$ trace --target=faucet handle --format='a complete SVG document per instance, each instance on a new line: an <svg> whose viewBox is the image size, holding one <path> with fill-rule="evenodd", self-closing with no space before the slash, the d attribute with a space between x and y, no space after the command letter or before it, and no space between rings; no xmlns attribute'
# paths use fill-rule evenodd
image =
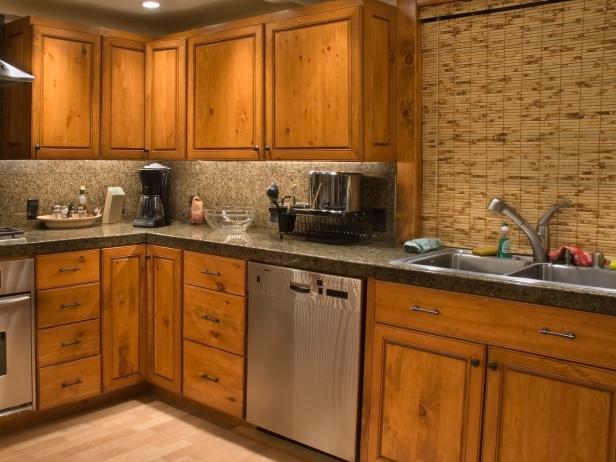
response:
<svg viewBox="0 0 616 462"><path fill-rule="evenodd" d="M536 227L549 226L550 221L555 213L557 213L561 208L566 207L572 205L570 201L564 201L558 203L554 205L546 212L544 214L539 220Z"/></svg>

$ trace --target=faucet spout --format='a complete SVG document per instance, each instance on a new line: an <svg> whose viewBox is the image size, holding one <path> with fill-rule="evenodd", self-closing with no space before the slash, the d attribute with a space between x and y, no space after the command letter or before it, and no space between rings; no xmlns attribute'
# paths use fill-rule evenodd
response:
<svg viewBox="0 0 616 462"><path fill-rule="evenodd" d="M543 239L533 226L528 223L515 209L507 204L503 199L497 198L493 198L488 205L488 210L494 214L499 214L501 213L505 215L522 230L527 237L531 245L533 252L533 258L534 262L548 262L547 253L545 248Z"/></svg>

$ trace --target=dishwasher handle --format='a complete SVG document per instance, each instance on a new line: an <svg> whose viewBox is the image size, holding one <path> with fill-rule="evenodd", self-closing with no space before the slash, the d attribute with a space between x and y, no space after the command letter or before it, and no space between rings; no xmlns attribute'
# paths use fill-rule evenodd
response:
<svg viewBox="0 0 616 462"><path fill-rule="evenodd" d="M293 291L297 293L303 294L307 294L311 292L311 287L308 285L299 284L292 282L290 282L290 284L289 288Z"/></svg>
<svg viewBox="0 0 616 462"><path fill-rule="evenodd" d="M20 295L16 296L6 297L0 298L0 307L12 305L30 301L30 295Z"/></svg>

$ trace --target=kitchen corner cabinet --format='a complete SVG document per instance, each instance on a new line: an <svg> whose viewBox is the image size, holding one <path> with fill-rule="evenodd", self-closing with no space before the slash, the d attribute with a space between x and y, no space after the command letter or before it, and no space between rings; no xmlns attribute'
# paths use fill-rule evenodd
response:
<svg viewBox="0 0 616 462"><path fill-rule="evenodd" d="M171 391L179 395L181 391L181 341L182 305L182 251L174 249L156 246L147 246L148 307L148 342L148 381L156 385Z"/></svg>
<svg viewBox="0 0 616 462"><path fill-rule="evenodd" d="M104 36L102 44L102 83L101 134L101 157L109 159L143 159L147 157L146 144L145 82L146 78L145 50L146 46L144 41L133 40L108 36Z"/></svg>
<svg viewBox="0 0 616 462"><path fill-rule="evenodd" d="M270 160L343 160L384 161L395 160L394 134L395 82L394 56L396 12L395 8L375 2L366 2L366 6L344 8L267 23L265 27L265 125L266 155Z"/></svg>
<svg viewBox="0 0 616 462"><path fill-rule="evenodd" d="M514 462L521 460L544 462L555 460L587 462L616 460L616 337L616 318L596 314L371 280L368 285L365 377L364 384L362 460L398 462L455 460L459 461Z"/></svg>
<svg viewBox="0 0 616 462"><path fill-rule="evenodd" d="M102 285L103 295L102 328L103 385L105 392L133 385L145 380L146 370L146 245L110 248L102 249Z"/></svg>
<svg viewBox="0 0 616 462"><path fill-rule="evenodd" d="M8 158L95 158L99 156L100 74L101 67L100 54L100 37L95 29L82 26L69 29L49 26L49 22L35 17L27 17L5 25L5 52L8 61L37 76L32 84L5 89L4 124L4 156Z"/></svg>
<svg viewBox="0 0 616 462"><path fill-rule="evenodd" d="M188 42L188 102L188 159L259 159L262 145L263 125L263 29L261 25L211 33L191 38Z"/></svg>
<svg viewBox="0 0 616 462"><path fill-rule="evenodd" d="M186 41L182 39L156 41L146 44L146 77L145 118L146 147L149 159L166 160L184 159L186 155Z"/></svg>

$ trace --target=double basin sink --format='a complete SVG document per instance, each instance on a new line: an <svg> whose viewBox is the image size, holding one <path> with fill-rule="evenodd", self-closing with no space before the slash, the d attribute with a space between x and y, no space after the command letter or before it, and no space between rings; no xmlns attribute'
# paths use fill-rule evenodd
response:
<svg viewBox="0 0 616 462"><path fill-rule="evenodd" d="M391 262L396 265L422 268L437 271L456 272L460 271L500 276L517 282L532 285L538 282L546 282L611 290L616 290L616 271L598 268L583 268L567 265L560 265L548 263L533 263L531 257L515 257L511 259L505 259L494 257L485 257L473 255L470 251L457 249L444 249L428 254L405 257Z"/></svg>

